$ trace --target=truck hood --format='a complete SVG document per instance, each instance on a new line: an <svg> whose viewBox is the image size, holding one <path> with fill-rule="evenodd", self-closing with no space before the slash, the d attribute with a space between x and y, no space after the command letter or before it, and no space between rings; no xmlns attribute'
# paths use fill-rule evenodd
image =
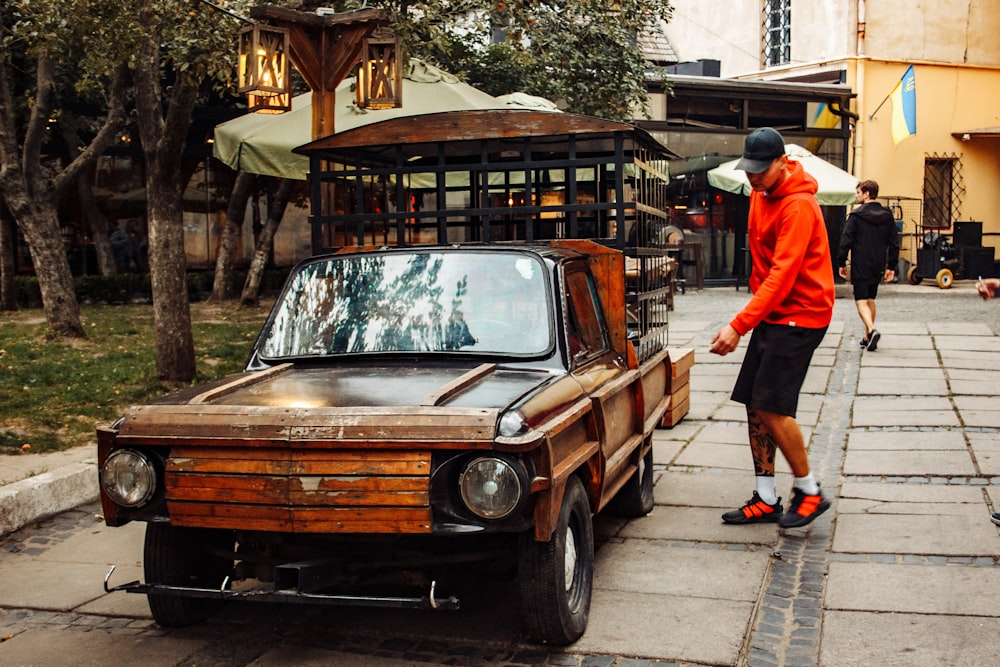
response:
<svg viewBox="0 0 1000 667"><path fill-rule="evenodd" d="M336 440L344 443L375 438L387 440L437 439L492 440L499 415L509 404L558 376L550 372L501 369L494 364L470 364L413 367L412 363L405 365L386 364L343 367L296 367L288 363L264 371L245 373L164 397L152 404L130 408L120 426L118 436L121 444L154 444L181 439L221 442Z"/></svg>
<svg viewBox="0 0 1000 667"><path fill-rule="evenodd" d="M314 367L300 368L287 364L259 372L244 373L215 385L206 385L168 400L173 403L243 406L267 406L291 408L436 406L487 408L502 409L553 377L550 372L502 369L493 364L472 365L416 366L409 363L403 365L384 364L343 367Z"/></svg>

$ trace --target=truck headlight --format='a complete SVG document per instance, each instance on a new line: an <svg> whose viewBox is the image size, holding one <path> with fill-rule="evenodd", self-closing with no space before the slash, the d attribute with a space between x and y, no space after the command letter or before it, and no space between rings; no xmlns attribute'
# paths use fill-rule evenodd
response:
<svg viewBox="0 0 1000 667"><path fill-rule="evenodd" d="M511 464L503 459L491 457L480 457L474 459L466 465L459 479L460 494L466 507L476 515L485 519L500 519L511 513L518 505L522 496L522 484L517 472Z"/></svg>
<svg viewBox="0 0 1000 667"><path fill-rule="evenodd" d="M114 503L124 507L140 507L148 502L156 490L156 471L149 459L143 453L129 449L120 449L109 455L101 468L100 477L102 488Z"/></svg>

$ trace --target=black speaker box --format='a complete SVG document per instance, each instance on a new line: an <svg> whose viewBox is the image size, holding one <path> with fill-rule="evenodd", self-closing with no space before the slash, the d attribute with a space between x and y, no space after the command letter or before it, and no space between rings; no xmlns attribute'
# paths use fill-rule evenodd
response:
<svg viewBox="0 0 1000 667"><path fill-rule="evenodd" d="M996 277L996 271L994 259L994 249L991 247L963 247L961 249L964 272L965 279L975 279L980 276L985 277Z"/></svg>
<svg viewBox="0 0 1000 667"><path fill-rule="evenodd" d="M957 246L972 247L982 247L982 222L966 221L956 221L954 225L953 244Z"/></svg>

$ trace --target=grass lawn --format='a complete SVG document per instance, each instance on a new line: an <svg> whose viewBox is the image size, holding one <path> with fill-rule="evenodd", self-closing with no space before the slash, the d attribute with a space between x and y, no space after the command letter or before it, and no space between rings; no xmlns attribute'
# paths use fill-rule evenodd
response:
<svg viewBox="0 0 1000 667"><path fill-rule="evenodd" d="M87 339L63 339L50 336L41 309L0 313L0 454L13 454L29 444L31 453L59 450L96 441L95 425L113 422L127 406L146 402L175 388L156 379L152 306L147 304L81 306L81 315L87 334ZM190 306L199 382L240 371L267 313L269 308L241 309L234 304L195 303Z"/></svg>

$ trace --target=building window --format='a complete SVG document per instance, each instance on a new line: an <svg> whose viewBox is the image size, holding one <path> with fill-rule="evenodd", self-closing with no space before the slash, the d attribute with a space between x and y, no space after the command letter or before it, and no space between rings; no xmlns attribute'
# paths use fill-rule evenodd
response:
<svg viewBox="0 0 1000 667"><path fill-rule="evenodd" d="M762 12L762 59L764 67L768 67L786 64L791 61L791 0L764 0Z"/></svg>
<svg viewBox="0 0 1000 667"><path fill-rule="evenodd" d="M954 220L960 219L960 213L965 191L960 160L958 156L949 156L927 155L925 159L923 193L923 226L927 228L949 228Z"/></svg>

